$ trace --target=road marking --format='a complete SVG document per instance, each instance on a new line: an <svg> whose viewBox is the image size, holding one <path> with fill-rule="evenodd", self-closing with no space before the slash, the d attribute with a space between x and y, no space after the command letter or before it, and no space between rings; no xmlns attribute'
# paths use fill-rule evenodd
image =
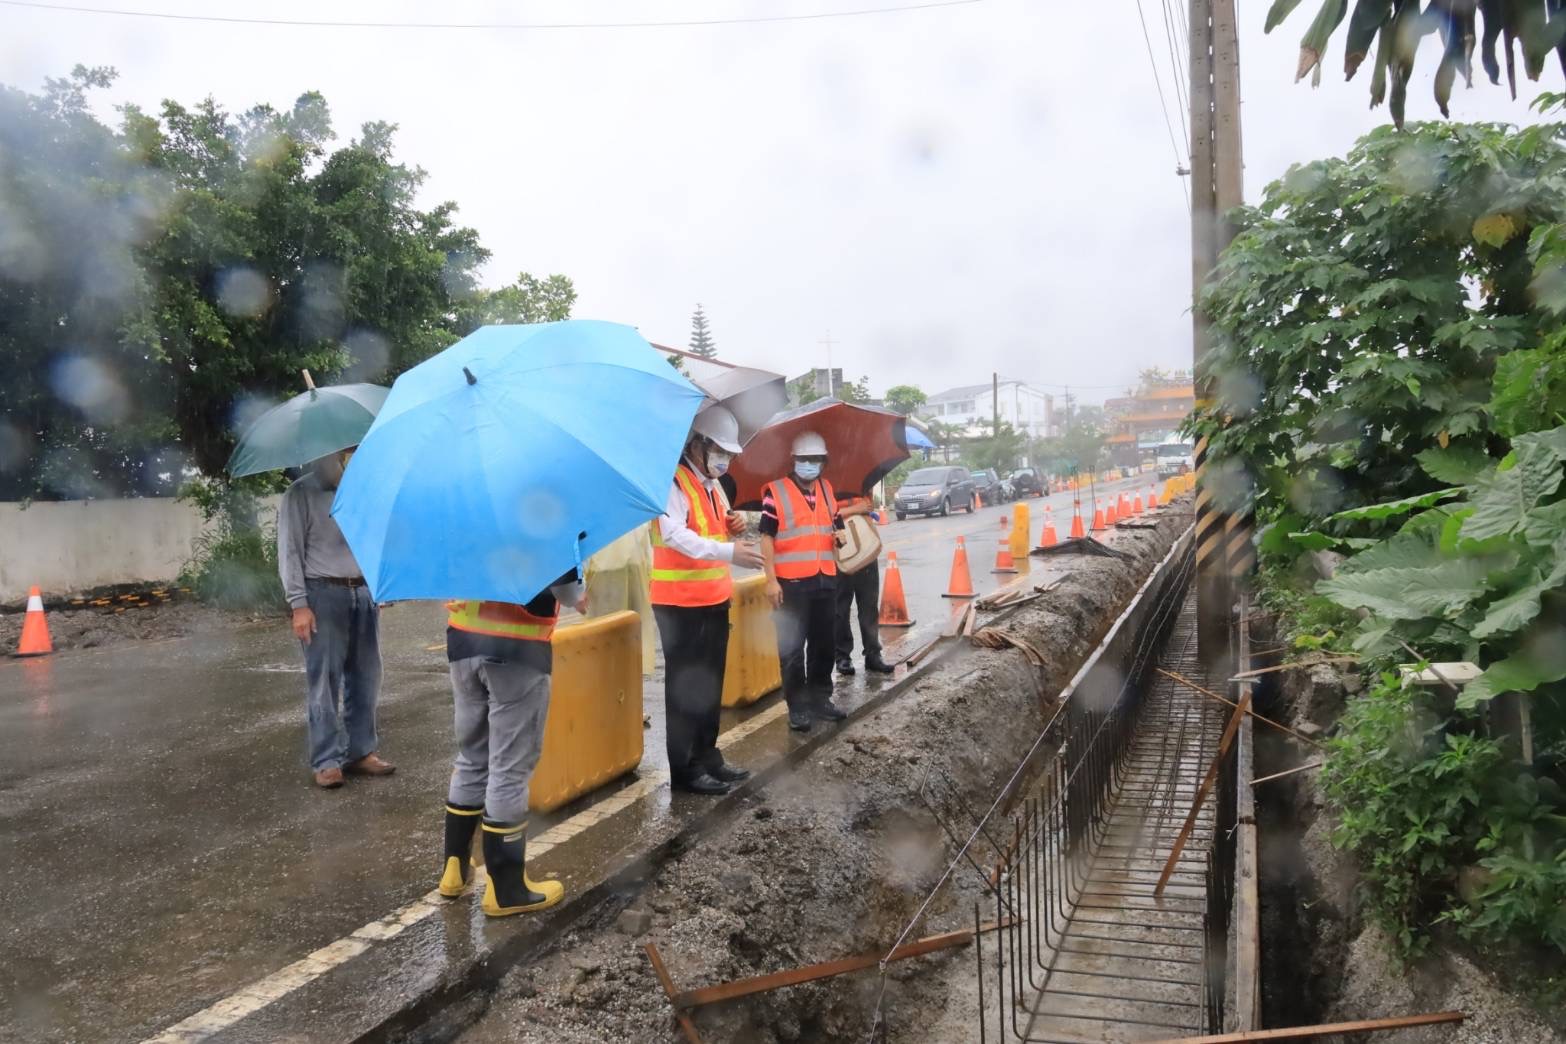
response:
<svg viewBox="0 0 1566 1044"><path fill-rule="evenodd" d="M373 945L396 937L413 925L453 904L433 889L416 900L253 983L147 1039L143 1044L192 1044L206 1040L370 949ZM670 782L667 769L651 772L527 841L529 856L539 856L618 814ZM721 750L733 746L785 715L788 707L781 701L721 733L717 745ZM475 864L467 895L484 886L484 868Z"/></svg>

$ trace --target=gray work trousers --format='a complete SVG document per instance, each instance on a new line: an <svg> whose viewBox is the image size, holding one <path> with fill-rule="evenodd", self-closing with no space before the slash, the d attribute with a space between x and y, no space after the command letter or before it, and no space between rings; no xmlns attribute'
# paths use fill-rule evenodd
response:
<svg viewBox="0 0 1566 1044"><path fill-rule="evenodd" d="M550 698L551 675L535 666L479 656L452 661L449 665L455 705L454 725L458 747L447 798L453 805L482 806L488 819L508 824L523 823L528 811L528 784L539 759Z"/></svg>

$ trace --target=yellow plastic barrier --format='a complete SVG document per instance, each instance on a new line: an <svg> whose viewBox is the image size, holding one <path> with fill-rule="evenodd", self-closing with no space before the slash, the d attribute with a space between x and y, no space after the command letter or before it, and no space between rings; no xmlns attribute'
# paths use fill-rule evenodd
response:
<svg viewBox="0 0 1566 1044"><path fill-rule="evenodd" d="M530 784L529 807L538 812L552 811L637 767L643 755L643 714L640 617L635 612L623 611L557 629L552 641L554 660L551 698L540 759Z"/></svg>
<svg viewBox="0 0 1566 1044"><path fill-rule="evenodd" d="M746 706L781 686L781 671L772 609L765 597L766 578L763 574L735 581L730 608L730 633L721 703L725 707Z"/></svg>
<svg viewBox="0 0 1566 1044"><path fill-rule="evenodd" d="M1014 558L1025 558L1030 552L1030 530L1031 526L1029 505L1020 502L1013 505L1013 525L1010 536L1010 552Z"/></svg>

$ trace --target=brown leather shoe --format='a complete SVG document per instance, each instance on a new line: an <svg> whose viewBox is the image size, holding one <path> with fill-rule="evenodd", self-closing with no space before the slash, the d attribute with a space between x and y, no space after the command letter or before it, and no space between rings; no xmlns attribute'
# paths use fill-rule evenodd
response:
<svg viewBox="0 0 1566 1044"><path fill-rule="evenodd" d="M314 781L317 786L326 789L334 789L344 785L344 777L342 769L335 767L328 767L314 772Z"/></svg>
<svg viewBox="0 0 1566 1044"><path fill-rule="evenodd" d="M376 776L388 776L395 772L395 766L379 757L376 753L370 753L359 759L344 766L343 772L353 775Z"/></svg>

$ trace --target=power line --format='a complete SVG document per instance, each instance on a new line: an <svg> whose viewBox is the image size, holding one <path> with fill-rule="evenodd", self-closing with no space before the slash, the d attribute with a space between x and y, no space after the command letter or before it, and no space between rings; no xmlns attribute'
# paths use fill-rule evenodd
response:
<svg viewBox="0 0 1566 1044"><path fill-rule="evenodd" d="M1182 169L1182 155L1177 144L1162 86L1141 1L1136 0L1136 6L1159 101L1172 149L1175 155L1177 170ZM1190 202L1189 187L1181 180L1181 187L1189 210Z"/></svg>
<svg viewBox="0 0 1566 1044"><path fill-rule="evenodd" d="M1182 139L1186 145L1186 155L1189 162L1189 132L1186 121L1186 114L1189 108L1189 92L1185 84L1181 63L1177 58L1176 38L1179 33L1175 17L1171 10L1171 0L1162 0L1162 10L1177 101L1177 111L1182 132ZM1179 53L1188 53L1189 48L1188 44Z"/></svg>
<svg viewBox="0 0 1566 1044"><path fill-rule="evenodd" d="M695 27L806 21L910 12L980 4L987 0L935 0L881 7L807 13L685 20L569 23L561 22L518 23L393 22L314 20L230 16L106 8L80 5L45 3L38 0L0 0L0 5L64 13L90 14L176 21L317 28L456 30L561 30Z"/></svg>

